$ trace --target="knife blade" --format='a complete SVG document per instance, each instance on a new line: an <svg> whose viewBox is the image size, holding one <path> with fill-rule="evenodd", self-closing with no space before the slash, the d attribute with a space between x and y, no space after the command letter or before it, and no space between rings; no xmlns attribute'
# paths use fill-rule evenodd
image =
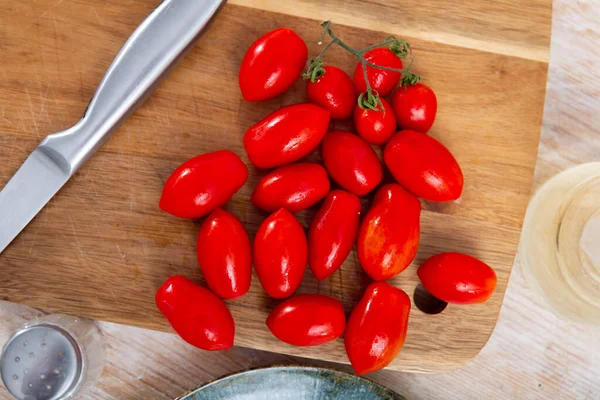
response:
<svg viewBox="0 0 600 400"><path fill-rule="evenodd" d="M39 145L0 192L0 254L46 204L127 118L154 90L174 65L193 45L205 30L213 18L225 4L226 0L165 0L148 16L129 38L107 70L82 119L73 127L61 132L50 135Z"/></svg>
<svg viewBox="0 0 600 400"><path fill-rule="evenodd" d="M0 194L0 239L0 252L4 250L13 239L33 218L55 194L69 179L69 173L56 164L44 151L38 148L31 154L4 188Z"/></svg>

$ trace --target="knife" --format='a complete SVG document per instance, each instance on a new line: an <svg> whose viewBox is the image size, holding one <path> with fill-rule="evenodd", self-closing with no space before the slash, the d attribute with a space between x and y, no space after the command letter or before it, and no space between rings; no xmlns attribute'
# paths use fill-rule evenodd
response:
<svg viewBox="0 0 600 400"><path fill-rule="evenodd" d="M43 207L129 116L153 91L162 79L177 62L193 45L205 30L212 19L225 4L226 0L165 0L147 17L126 42L106 72L81 120L69 129L47 136L26 160L0 193L0 254Z"/></svg>

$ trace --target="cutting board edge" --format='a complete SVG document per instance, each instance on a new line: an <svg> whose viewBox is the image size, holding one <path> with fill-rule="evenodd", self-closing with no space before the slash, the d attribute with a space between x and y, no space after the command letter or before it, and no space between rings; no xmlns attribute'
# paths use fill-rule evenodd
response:
<svg viewBox="0 0 600 400"><path fill-rule="evenodd" d="M349 27L358 28L373 32L386 32L426 41L484 52L519 58L549 64L550 58L550 46L533 50L519 45L510 46L503 42L499 43L493 42L492 43L459 35L454 35L447 39L444 39L442 34L426 34L425 32L416 30L408 30L404 31L395 29L396 24L381 24L377 28L373 28L366 23L353 24L347 19L342 18L340 23L332 20L337 25L342 25ZM303 13L293 14L285 14L282 9L272 8L264 6L267 3L259 0L228 0L227 6L233 6L260 10L283 15L292 15L296 17L315 21L318 23L322 21L312 15L307 15ZM547 37L551 36L551 32L552 10L551 11ZM242 2L251 2L252 5L246 4L242 4ZM507 48L513 49L509 52Z"/></svg>

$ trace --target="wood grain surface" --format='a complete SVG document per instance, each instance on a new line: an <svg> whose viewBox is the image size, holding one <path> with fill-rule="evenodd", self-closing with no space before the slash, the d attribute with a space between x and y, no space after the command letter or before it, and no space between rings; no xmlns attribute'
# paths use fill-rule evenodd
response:
<svg viewBox="0 0 600 400"><path fill-rule="evenodd" d="M241 139L246 128L277 107L306 100L301 81L285 95L257 105L243 102L237 84L237 70L245 49L260 34L282 25L294 28L308 42L311 55L318 53L319 20L332 16L355 27L336 25L337 34L357 47L364 47L394 33L410 41L415 52L415 69L438 94L439 114L431 134L447 145L464 169L466 187L460 204L423 204L421 247L414 264L392 282L412 294L417 283L416 266L430 255L443 251L459 251L475 255L493 266L499 277L498 289L488 303L469 307L449 306L441 315L429 316L413 307L408 336L402 352L389 368L407 371L437 372L455 369L476 356L493 331L511 270L534 170L545 93L551 10L550 2L474 1L459 6L453 2L427 2L420 7L399 2L368 3L350 2L338 10L330 0L317 7L311 2L247 2L250 7L228 4L198 45L151 98L71 180L0 257L0 299L151 329L171 330L154 305L153 296L158 286L170 275L182 274L202 283L195 255L195 242L199 221L181 221L160 211L157 206L162 184L177 165L197 154L228 147L246 160ZM4 184L45 135L65 128L77 121L109 63L131 32L152 9L156 1L0 0L0 44L4 60L0 66L0 159L0 186ZM296 348L277 341L267 330L263 320L276 303L267 297L255 278L250 292L240 300L228 302L237 325L236 345L343 363L347 361L341 340L316 348ZM299 293L327 293L340 299L349 312L369 282L352 253L340 272L320 283L308 271ZM248 205L249 194L261 175L253 169L249 181L228 205L253 234L265 215ZM331 51L326 60L351 72L355 62L342 51ZM306 227L315 210L298 215Z"/></svg>

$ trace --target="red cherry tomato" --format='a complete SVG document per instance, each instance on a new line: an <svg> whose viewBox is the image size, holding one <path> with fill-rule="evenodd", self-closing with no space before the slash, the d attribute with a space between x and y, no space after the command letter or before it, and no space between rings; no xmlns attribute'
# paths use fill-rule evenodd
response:
<svg viewBox="0 0 600 400"><path fill-rule="evenodd" d="M291 87L300 76L306 64L308 56L308 50L305 42L290 28L278 28L264 35L255 41L247 51L242 61L239 74L239 85L243 96L246 101L260 101L270 99L284 92Z"/></svg>
<svg viewBox="0 0 600 400"><path fill-rule="evenodd" d="M291 213L284 209L280 209L268 217L260 226L256 234L254 242L254 262L256 273L263 288L272 298L285 298L294 293L300 284L306 268L307 256L307 242L303 227Z"/></svg>
<svg viewBox="0 0 600 400"><path fill-rule="evenodd" d="M392 106L399 127L404 130L412 130L424 133L428 132L435 120L437 109L437 101L436 96L432 89L421 83L405 87L401 86L396 89L392 97Z"/></svg>
<svg viewBox="0 0 600 400"><path fill-rule="evenodd" d="M418 199L396 184L389 184L380 188L376 194L370 208L366 214L359 229L357 244L357 250L359 261L364 270L373 279L379 281L385 280L397 275L407 268L414 258L417 252L420 236L420 217L421 207Z"/></svg>
<svg viewBox="0 0 600 400"><path fill-rule="evenodd" d="M165 316L173 328L182 339L194 346L204 350L223 350L231 348L234 342L235 330L234 321L225 303L210 291L181 276L172 276L158 289L155 299L159 309Z"/></svg>
<svg viewBox="0 0 600 400"><path fill-rule="evenodd" d="M200 227L197 243L197 254L200 268L210 289L222 298L231 299L244 295L249 289L251 281L252 271L251 244L247 233L241 222L232 214L222 209L216 209L207 218Z"/></svg>
<svg viewBox="0 0 600 400"><path fill-rule="evenodd" d="M161 209L177 217L184 218L199 218L208 214L213 210L224 205L241 187L246 182L248 175L248 168L236 154L227 150L222 150L197 156L187 161L174 171L165 183L159 205Z"/></svg>
<svg viewBox="0 0 600 400"><path fill-rule="evenodd" d="M378 106L379 111L364 109L357 105L354 111L354 122L358 133L364 140L370 144L379 146L382 145L390 139L396 131L396 122L392 108L386 100L382 98L383 110Z"/></svg>
<svg viewBox="0 0 600 400"><path fill-rule="evenodd" d="M266 323L271 332L280 340L286 343L297 346L314 346L329 342L341 336L345 328L345 313L341 302L328 296L316 294L305 294L292 297L279 304L268 316Z"/></svg>
<svg viewBox="0 0 600 400"><path fill-rule="evenodd" d="M297 161L307 155L319 145L329 127L330 115L329 111L315 105L307 103L287 106L273 112L246 131L244 138L244 146L252 163L259 168L271 168Z"/></svg>
<svg viewBox="0 0 600 400"><path fill-rule="evenodd" d="M331 119L342 119L349 118L352 114L357 98L353 84L348 74L339 68L332 66L323 67L325 73L314 82L308 79L306 85L306 90L309 101L318 105L331 112Z"/></svg>
<svg viewBox="0 0 600 400"><path fill-rule="evenodd" d="M382 178L382 166L377 155L370 145L358 136L348 132L342 131L334 131L327 134L323 140L321 151L322 158L326 168L333 180L343 188L359 196L365 195L374 189L380 182Z"/></svg>
<svg viewBox="0 0 600 400"><path fill-rule="evenodd" d="M347 354L356 374L362 375L379 370L387 366L398 355L405 341L411 304L410 299L405 292L384 282L375 282L368 287L361 299L349 316L345 336L345 346Z"/></svg>
<svg viewBox="0 0 600 400"><path fill-rule="evenodd" d="M456 160L447 148L438 141L430 136L416 131L400 131L387 144L384 151L384 161L396 181L415 195L426 200L442 202L455 200L460 197L463 189L464 181L462 172Z"/></svg>
<svg viewBox="0 0 600 400"><path fill-rule="evenodd" d="M326 170L320 165L315 163L306 162L283 166L273 171L264 177L258 184L251 197L251 202L258 207L269 212L274 212L280 208L284 208L291 212L297 212L310 207L315 204L326 196L330 189L330 183Z"/></svg>
<svg viewBox="0 0 600 400"><path fill-rule="evenodd" d="M387 96L394 88L401 78L401 73L397 72L383 70L367 66L367 76L372 89L376 91L382 97ZM390 50L386 48L377 48L367 52L364 56L367 61L380 66L397 69L402 69L402 60ZM360 61L356 67L353 76L353 82L355 87L359 93L366 92L367 88L364 78L364 73Z"/></svg>
<svg viewBox="0 0 600 400"><path fill-rule="evenodd" d="M448 252L436 255L425 261L417 271L418 276L426 290L435 297L448 303L463 304L473 304L485 302L490 298L496 288L497 278L493 269L483 262L473 257L459 253Z"/></svg>
<svg viewBox="0 0 600 400"><path fill-rule="evenodd" d="M316 215L309 229L308 242L309 266L317 279L322 280L334 273L343 263L352 249L357 236L361 206L360 200L356 195L340 190L335 190L328 194L322 206Z"/></svg>

